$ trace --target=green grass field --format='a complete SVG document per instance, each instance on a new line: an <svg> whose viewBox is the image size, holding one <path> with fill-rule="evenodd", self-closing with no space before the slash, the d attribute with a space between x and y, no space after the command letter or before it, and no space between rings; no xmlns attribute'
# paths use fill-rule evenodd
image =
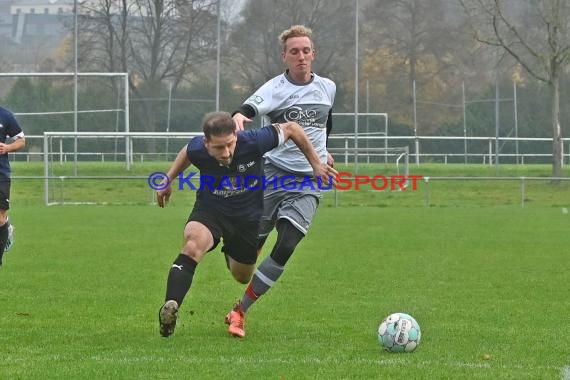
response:
<svg viewBox="0 0 570 380"><path fill-rule="evenodd" d="M570 179L554 184L548 180L552 168L548 165L503 165L498 168L483 165L443 164L423 164L418 167L410 165L410 174L424 176L417 183L417 190L395 191L374 191L370 185L364 185L360 190L332 191L322 201L322 207L351 207L355 206L376 207L471 207L515 205L529 207L566 207L570 202ZM166 162L135 163L128 172L122 163L80 163L77 168L77 176L106 176L100 179L73 179L75 169L70 162L64 165L52 164L49 175L57 178L50 179L49 190L49 202L116 204L147 205L152 204L154 195L148 184L147 177L157 171L166 171L170 164ZM30 163L17 162L13 164L15 176L24 177L14 182L12 192L18 196L13 200L23 204L44 204L44 180L37 178L43 176L43 163L34 162ZM394 167L375 164L360 164L357 173L353 165L338 165L338 170L371 176L379 174L388 176L395 174ZM195 192L187 189L175 197L180 205L193 201ZM564 175L570 178L570 164L564 167ZM473 180L454 180L449 177L467 177ZM492 180L492 178L510 178L510 180ZM520 177L528 178L522 184Z"/></svg>
<svg viewBox="0 0 570 380"><path fill-rule="evenodd" d="M140 204L64 206L44 207L41 183L34 187L34 180L14 181L11 217L17 233L15 247L6 254L0 274L0 379L168 379L173 378L210 379L561 379L566 379L570 370L570 332L568 325L570 218L561 207L570 207L570 193L566 184L541 183L530 193L528 206L521 208L516 184L513 189L479 181L453 182L438 189L430 188L430 207L425 207L425 190L379 194L359 192L339 194L339 207L334 207L334 195L327 193L308 237L301 243L278 284L249 311L244 341L229 337L222 319L245 288L232 280L218 248L199 265L192 288L182 308L175 335L167 339L158 336L157 312L163 300L168 269L179 251L182 229L191 205L191 192L177 192L166 210L149 205L151 197L145 180L139 191L148 194ZM422 325L422 342L413 354L392 354L381 351L376 335L378 324L386 316L395 311L409 312ZM102 194L121 200L137 180L131 180L101 188L90 180L83 183L83 193ZM425 167L431 176L445 171Z"/></svg>

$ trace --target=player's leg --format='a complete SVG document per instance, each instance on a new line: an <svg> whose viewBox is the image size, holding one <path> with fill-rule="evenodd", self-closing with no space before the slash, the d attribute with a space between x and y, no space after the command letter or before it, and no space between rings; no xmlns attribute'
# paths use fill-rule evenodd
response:
<svg viewBox="0 0 570 380"><path fill-rule="evenodd" d="M219 241L219 235L215 227L207 227L206 224L212 224L207 215L194 209L184 229L184 244L180 253L170 268L167 280L165 302L159 311L160 334L164 337L170 336L174 331L176 324L178 310L182 303L192 284L193 277L197 266L207 252L215 247Z"/></svg>
<svg viewBox="0 0 570 380"><path fill-rule="evenodd" d="M184 232L184 244L180 253L173 263L170 269L167 284L166 295L165 300L175 300L180 307L185 296L191 285L195 269L206 253L214 244L214 239L209 229L204 225L199 222L192 221L186 224Z"/></svg>
<svg viewBox="0 0 570 380"><path fill-rule="evenodd" d="M230 272L236 281L242 284L246 284L250 281L252 276L255 269L255 264L244 264L239 262L235 260L230 256L226 256Z"/></svg>
<svg viewBox="0 0 570 380"><path fill-rule="evenodd" d="M247 284L251 280L257 259L257 248L259 221L247 222L249 221L226 221L223 232L224 240L224 245L222 249L226 259L227 266L235 280L243 284Z"/></svg>
<svg viewBox="0 0 570 380"><path fill-rule="evenodd" d="M282 188L273 188L270 186L264 189L263 200L263 212L259 224L257 254L258 258L262 253L262 249L269 235L275 226L277 219L277 215L282 201L288 197L290 193ZM285 172L271 164L266 162L264 168L264 176L267 178L282 178L290 173Z"/></svg>
<svg viewBox="0 0 570 380"><path fill-rule="evenodd" d="M230 252L226 243L225 243L222 249L226 263L226 266L236 281L243 284L247 284L250 280L253 273L255 269L255 262L251 264L245 264L231 256ZM255 257L257 257L257 248L255 248Z"/></svg>
<svg viewBox="0 0 570 380"><path fill-rule="evenodd" d="M10 250L13 246L15 241L15 229L14 225L10 222L9 217L6 218L6 223L8 226L8 236L6 241L4 253Z"/></svg>
<svg viewBox="0 0 570 380"><path fill-rule="evenodd" d="M272 286L276 283L284 271L286 263L293 253L297 245L303 239L304 234L300 231L287 219L280 219L277 223L276 227L277 233L277 240L270 255L264 259L255 272L251 281L246 289L245 293L241 300L240 305L243 312L246 313L250 306L258 300L258 298L267 293Z"/></svg>
<svg viewBox="0 0 570 380"><path fill-rule="evenodd" d="M241 310L245 313L253 303L257 301L259 297L267 293L271 287L275 284L282 274L286 264L297 246L306 234L316 212L318 205L318 198L312 195L307 194L299 196L295 196L284 201L278 211L278 220L276 225L277 235L277 240L270 255L259 265L250 282L240 303Z"/></svg>
<svg viewBox="0 0 570 380"><path fill-rule="evenodd" d="M4 210L0 209L0 268L2 265L3 261L2 261L9 235L9 224L7 220L6 210Z"/></svg>
<svg viewBox="0 0 570 380"><path fill-rule="evenodd" d="M8 221L7 212L9 208L10 188L10 181L3 180L5 181L0 181L0 268L2 265L2 260L5 250L6 246L9 236L10 225Z"/></svg>
<svg viewBox="0 0 570 380"><path fill-rule="evenodd" d="M257 241L258 227L259 223L257 221L252 223L247 223L243 222L229 234L224 234L224 251L228 265L233 277L240 283L246 284L250 281L254 271L257 258ZM243 338L245 335L245 315L241 310L239 301L230 312L226 315L225 322L228 326L228 331L232 336Z"/></svg>

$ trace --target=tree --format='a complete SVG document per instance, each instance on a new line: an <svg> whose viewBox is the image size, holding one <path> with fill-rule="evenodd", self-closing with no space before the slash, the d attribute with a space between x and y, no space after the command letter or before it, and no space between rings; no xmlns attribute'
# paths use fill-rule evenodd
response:
<svg viewBox="0 0 570 380"><path fill-rule="evenodd" d="M146 131L156 131L158 111L155 106L155 99L165 92L166 87L165 82L171 82L174 90L183 82L191 81L196 74L193 69L211 60L214 55L216 44L216 0L98 0L94 2L85 2L82 6L80 45L81 57L80 65L83 71L90 69L101 71L121 71L130 73L129 87L142 106L138 110L142 117L138 121Z"/></svg>
<svg viewBox="0 0 570 380"><path fill-rule="evenodd" d="M559 178L562 174L563 145L562 138L562 129L560 123L560 84L563 71L570 66L570 5L567 0L519 0L515 1L501 0L479 0L471 1L459 0L469 16L477 41L501 49L516 60L532 77L548 85L552 94L551 116L552 114L551 126L553 142L552 150L553 164L552 176Z"/></svg>
<svg viewBox="0 0 570 380"><path fill-rule="evenodd" d="M347 53L346 48L354 46L354 37L353 28L339 27L339 25L354 25L354 3L341 0L298 0L286 1L264 0L248 0L240 14L241 19L233 25L230 40L230 53L228 57L233 62L235 80L241 83L247 93L254 90L266 81L283 71L284 67L281 55L282 48L278 39L280 33L291 26L297 24L302 24L313 29L317 56L313 69L318 73L336 79L342 70L344 60L351 59L352 55Z"/></svg>
<svg viewBox="0 0 570 380"><path fill-rule="evenodd" d="M462 59L470 50L470 45L464 43L461 27L462 18L443 0L369 0L365 6L363 34L363 43L366 47L362 77L370 81L373 95L382 102L382 109L390 113L395 121L412 126L413 122L412 107L412 88L416 85L418 99L422 99L430 105L422 108L422 114L418 119L422 127L422 134L432 133L444 124L461 117L460 107L454 107L460 94L462 81L467 71L470 75L477 70L467 69L468 59Z"/></svg>

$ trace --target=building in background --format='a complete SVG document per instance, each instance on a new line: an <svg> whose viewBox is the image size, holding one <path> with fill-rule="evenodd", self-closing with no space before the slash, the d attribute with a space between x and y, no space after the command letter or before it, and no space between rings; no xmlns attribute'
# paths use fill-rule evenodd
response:
<svg viewBox="0 0 570 380"><path fill-rule="evenodd" d="M53 61L53 57L69 37L69 30L64 24L71 22L73 14L73 0L2 0L0 7L0 48L3 52L0 61L0 71L38 71L48 58Z"/></svg>
<svg viewBox="0 0 570 380"><path fill-rule="evenodd" d="M64 47L65 42L71 39L70 31L73 22L74 10L74 0L0 0L0 49L2 49L2 56L0 56L0 71L12 71L24 69L28 71L37 71L45 59L50 58L54 61L59 61L58 57L54 57L58 49ZM98 0L77 0L79 13L88 12L91 5L96 9ZM150 14L146 8L137 9L133 0L129 0L129 10L136 16ZM111 12L120 13L121 2L117 1L115 8L111 7ZM177 8L171 0L165 0L165 7Z"/></svg>
<svg viewBox="0 0 570 380"><path fill-rule="evenodd" d="M42 37L52 37L59 38L66 33L63 24L63 18L73 14L73 3L68 0L14 0L10 7L10 13L12 21L11 30L11 38L16 44L20 44L27 39Z"/></svg>

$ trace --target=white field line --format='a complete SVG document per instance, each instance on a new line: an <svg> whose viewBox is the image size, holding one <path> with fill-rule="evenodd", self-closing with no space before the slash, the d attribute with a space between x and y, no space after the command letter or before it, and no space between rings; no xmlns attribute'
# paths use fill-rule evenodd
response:
<svg viewBox="0 0 570 380"><path fill-rule="evenodd" d="M570 366L566 366L561 369L561 380L570 380Z"/></svg>
<svg viewBox="0 0 570 380"><path fill-rule="evenodd" d="M204 364L215 364L226 363L256 365L275 364L314 364L331 365L354 364L388 366L399 366L403 365L421 368L436 366L455 368L476 368L484 370L493 368L512 369L526 369L561 370L562 380L570 380L570 366L561 367L552 365L532 366L528 366L520 364L510 365L498 365L492 361L471 362L457 361L436 361L426 360L417 362L413 362L400 358L358 359L357 358L347 359L307 357L298 359L274 358L269 358L235 357L237 356L225 357L222 356L213 358L194 358L190 357L182 359L185 363ZM86 361L124 363L143 362L163 362L166 358L153 356L128 357L104 356L96 355L85 359Z"/></svg>

